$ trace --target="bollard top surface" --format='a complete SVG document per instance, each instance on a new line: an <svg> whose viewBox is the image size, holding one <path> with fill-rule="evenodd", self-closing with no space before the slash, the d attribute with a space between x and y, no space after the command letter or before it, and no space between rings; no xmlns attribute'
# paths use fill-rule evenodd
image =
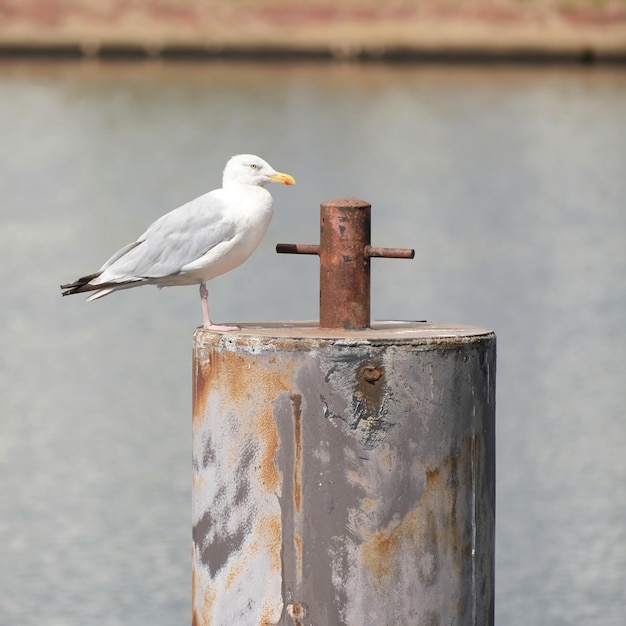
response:
<svg viewBox="0 0 626 626"><path fill-rule="evenodd" d="M369 202L356 198L349 197L347 198L340 198L327 201L323 202L322 205L323 207L344 209L366 209L371 207L371 204Z"/></svg>
<svg viewBox="0 0 626 626"><path fill-rule="evenodd" d="M284 321L282 322L250 322L241 324L239 330L226 333L207 330L198 327L194 336L196 340L218 341L231 344L246 344L259 339L270 347L280 344L284 348L291 342L296 347L314 346L326 343L341 343L347 345L377 344L410 345L439 348L455 347L461 344L489 341L495 341L495 333L489 329L467 325L409 321L373 321L370 328L353 330L320 328L317 321Z"/></svg>

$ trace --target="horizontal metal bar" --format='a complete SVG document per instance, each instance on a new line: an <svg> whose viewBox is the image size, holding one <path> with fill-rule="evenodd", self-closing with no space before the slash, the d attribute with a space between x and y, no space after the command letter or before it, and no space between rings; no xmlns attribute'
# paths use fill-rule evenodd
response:
<svg viewBox="0 0 626 626"><path fill-rule="evenodd" d="M366 246L366 256L373 257L394 258L413 259L415 255L414 249L392 248L385 248Z"/></svg>
<svg viewBox="0 0 626 626"><path fill-rule="evenodd" d="M276 245L276 253L302 254L315 255L319 255L319 245L309 244L286 244L280 243Z"/></svg>

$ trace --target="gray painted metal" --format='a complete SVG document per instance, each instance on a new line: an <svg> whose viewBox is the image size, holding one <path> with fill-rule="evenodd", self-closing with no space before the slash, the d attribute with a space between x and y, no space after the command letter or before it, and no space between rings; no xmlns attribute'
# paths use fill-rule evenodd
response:
<svg viewBox="0 0 626 626"><path fill-rule="evenodd" d="M307 323L244 325L241 331L225 334L199 330L194 335L193 475L193 626L237 626L273 624L306 626L491 625L493 621L495 495L495 334L482 328L390 321L362 331L324 330Z"/></svg>

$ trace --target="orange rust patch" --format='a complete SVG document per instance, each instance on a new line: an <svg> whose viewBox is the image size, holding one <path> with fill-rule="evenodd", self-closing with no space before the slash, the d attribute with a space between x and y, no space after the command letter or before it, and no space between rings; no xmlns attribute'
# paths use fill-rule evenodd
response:
<svg viewBox="0 0 626 626"><path fill-rule="evenodd" d="M244 563L240 563L233 566L231 566L225 584L225 589L229 589L232 585L237 579L245 568Z"/></svg>
<svg viewBox="0 0 626 626"><path fill-rule="evenodd" d="M279 438L276 424L273 417L271 407L265 407L259 417L257 429L260 441L264 442L260 472L261 478L267 490L273 492L277 492L280 486L281 476L275 457L276 452L279 446Z"/></svg>
<svg viewBox="0 0 626 626"><path fill-rule="evenodd" d="M266 602L262 607L261 618L258 626L270 626L276 623L276 608Z"/></svg>
<svg viewBox="0 0 626 626"><path fill-rule="evenodd" d="M301 478L302 446L302 430L301 426L302 410L302 396L298 394L290 394L293 409L294 429L294 446L295 452L294 473L293 477L294 483L294 497L295 511L299 513L301 506L301 497L302 493Z"/></svg>
<svg viewBox="0 0 626 626"><path fill-rule="evenodd" d="M266 533L269 538L269 544L271 547L272 562L275 569L280 569L281 563L282 526L280 516L276 516L264 519L260 526L262 532Z"/></svg>
<svg viewBox="0 0 626 626"><path fill-rule="evenodd" d="M295 603L288 605L288 613L294 621L294 626L304 626L302 621L306 616L306 611L305 607L302 603L296 602Z"/></svg>
<svg viewBox="0 0 626 626"><path fill-rule="evenodd" d="M207 388L209 381L210 367L211 363L209 357L199 354L203 349L195 348L193 356L192 383L192 420L194 428L204 417L207 394Z"/></svg>
<svg viewBox="0 0 626 626"><path fill-rule="evenodd" d="M289 391L289 378L291 374L289 364L281 364L274 355L267 360L244 352L234 352L206 342L196 347L194 354L194 383L193 423L194 429L200 426L206 419L206 401L213 390L218 391L222 405L230 407L239 412L246 425L261 444L261 463L259 469L261 479L268 491L276 491L280 488L281 476L275 457L280 442L273 412L273 403L280 393Z"/></svg>
<svg viewBox="0 0 626 626"><path fill-rule="evenodd" d="M197 614L195 608L196 586L196 580L195 557L195 547L196 546L192 545L192 579L191 583L192 591L192 626L200 626Z"/></svg>
<svg viewBox="0 0 626 626"><path fill-rule="evenodd" d="M426 490L434 488L437 484L441 474L441 466L436 468L426 468L425 472L426 480Z"/></svg>
<svg viewBox="0 0 626 626"><path fill-rule="evenodd" d="M248 553L257 553L260 549L260 545L269 546L270 556L274 569L280 569L281 565L282 523L279 514L274 516L266 516L259 520L258 525L251 532L254 538L248 549Z"/></svg>
<svg viewBox="0 0 626 626"><path fill-rule="evenodd" d="M460 453L448 456L439 467L425 469L426 488L415 508L409 511L399 523L389 531L370 532L361 531L367 541L361 545L361 554L371 587L379 595L388 595L400 573L400 564L403 558L409 557L416 566L416 574L424 584L435 584L440 560L454 561L460 575L463 565L463 559L469 548L470 538L464 532L464 516L456 509L470 504L459 502L459 470L463 475L476 453L476 446L471 437L465 437ZM471 485L471 477L462 476L464 485ZM364 501L360 507L364 510L369 509L370 501Z"/></svg>
<svg viewBox="0 0 626 626"><path fill-rule="evenodd" d="M415 532L415 512L411 511L400 524L389 533L383 531L371 534L369 542L363 545L362 554L364 565L369 577L372 588L380 595L387 594L397 574L397 561L406 536L411 539Z"/></svg>
<svg viewBox="0 0 626 626"><path fill-rule="evenodd" d="M209 626L211 622L210 616L212 612L212 609L217 599L217 594L215 590L210 587L207 587L204 592L203 601L203 607L202 616L204 621L201 622L202 626Z"/></svg>
<svg viewBox="0 0 626 626"><path fill-rule="evenodd" d="M236 404L241 404L253 400L256 404L265 399L273 399L278 391L287 391L287 387L283 381L283 377L291 372L286 366L282 372L275 363L276 359L272 357L273 363L265 362L248 354L235 352L214 346L204 344L201 349L197 349L194 355L196 366L194 370L194 384L200 399L207 396L212 389L228 389L230 399Z"/></svg>
<svg viewBox="0 0 626 626"><path fill-rule="evenodd" d="M302 538L298 533L294 532L294 544L296 555L296 571L300 573L302 570Z"/></svg>
<svg viewBox="0 0 626 626"><path fill-rule="evenodd" d="M205 340L194 348L193 387L193 418L194 426L204 418L207 397L213 388L223 389L225 384L234 401L241 401L248 392L248 374L247 370L251 363L241 355L227 350L220 350L219 345L213 345Z"/></svg>

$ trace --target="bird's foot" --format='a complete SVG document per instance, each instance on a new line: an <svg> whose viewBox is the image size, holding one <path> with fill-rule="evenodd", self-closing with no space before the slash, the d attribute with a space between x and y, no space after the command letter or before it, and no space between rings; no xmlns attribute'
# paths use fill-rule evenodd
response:
<svg viewBox="0 0 626 626"><path fill-rule="evenodd" d="M240 330L240 327L235 325L222 325L214 324L210 322L205 322L202 327L207 330L219 331L226 332L231 331Z"/></svg>

